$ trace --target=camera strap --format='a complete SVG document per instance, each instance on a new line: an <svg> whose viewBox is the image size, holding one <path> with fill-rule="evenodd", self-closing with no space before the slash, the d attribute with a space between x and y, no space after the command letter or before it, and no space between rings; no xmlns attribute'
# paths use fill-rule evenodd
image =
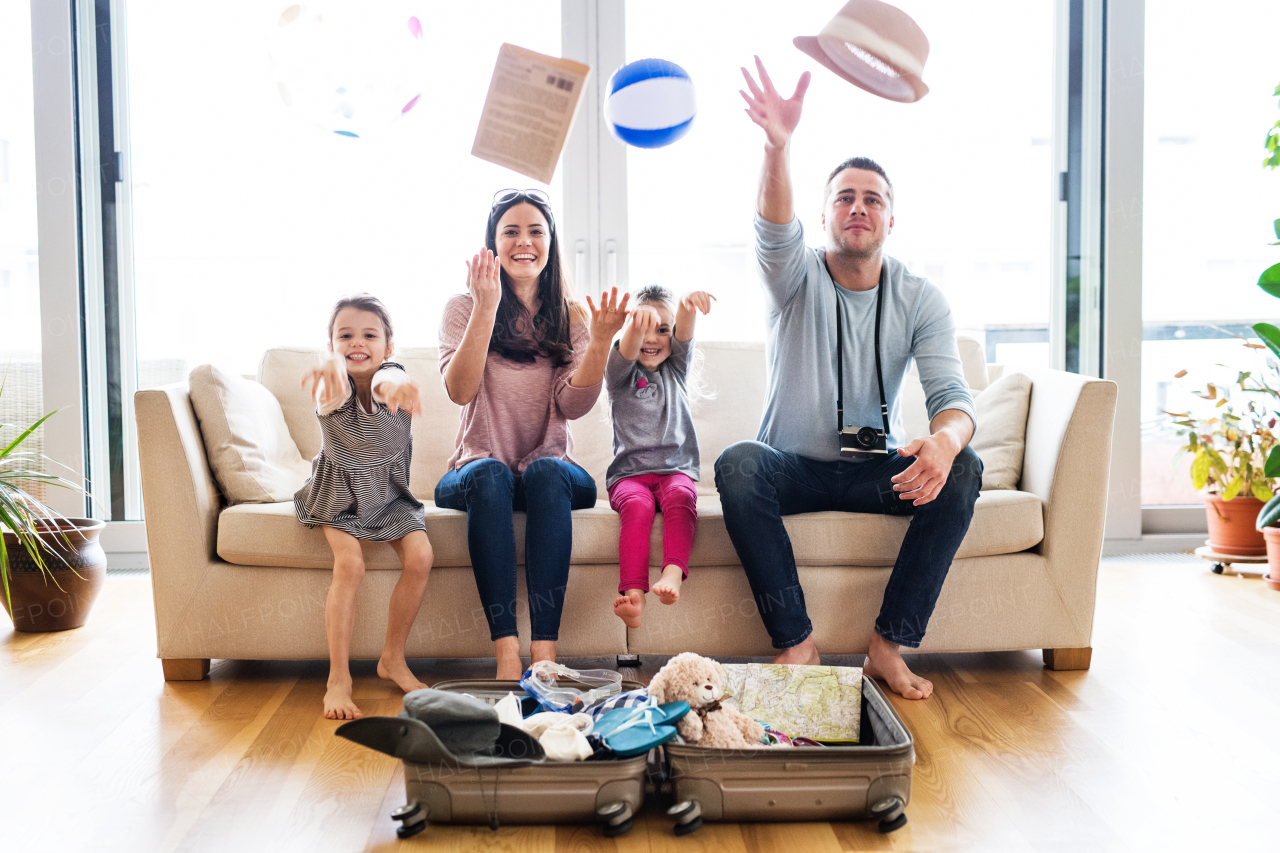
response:
<svg viewBox="0 0 1280 853"><path fill-rule="evenodd" d="M880 333L883 295L885 284L883 272L881 279L877 286L876 313L874 337L874 353L884 432L886 437L890 434L888 415L888 408L884 390L880 357ZM834 281L824 255L823 262L837 292L836 308L837 326L837 433L843 432L844 427L843 410L843 345L841 304L839 294L840 285Z"/></svg>

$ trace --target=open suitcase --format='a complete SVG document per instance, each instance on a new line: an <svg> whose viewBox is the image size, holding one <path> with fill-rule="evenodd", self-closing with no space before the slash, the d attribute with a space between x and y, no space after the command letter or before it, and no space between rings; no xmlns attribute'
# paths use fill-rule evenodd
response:
<svg viewBox="0 0 1280 853"><path fill-rule="evenodd" d="M438 760L427 763L404 762L407 804L391 814L403 824L396 831L402 839L423 831L428 822L484 825L521 824L600 823L606 836L618 836L631 829L631 818L643 801L647 773L646 756L600 761L551 761L514 768L482 769L459 766L443 751ZM435 689L469 694L493 705L510 692L521 698L527 695L517 681L459 680L437 683ZM623 681L622 690L642 689L642 683ZM573 681L561 680L567 686L575 686Z"/></svg>
<svg viewBox="0 0 1280 853"><path fill-rule="evenodd" d="M862 685L861 744L845 746L805 746L752 750L725 750L673 744L662 746L676 803L667 813L677 821L675 831L679 836L695 831L704 821L800 821L878 819L881 833L893 831L906 823L904 810L910 798L912 768L915 760L913 739L900 717L872 679L864 677Z"/></svg>

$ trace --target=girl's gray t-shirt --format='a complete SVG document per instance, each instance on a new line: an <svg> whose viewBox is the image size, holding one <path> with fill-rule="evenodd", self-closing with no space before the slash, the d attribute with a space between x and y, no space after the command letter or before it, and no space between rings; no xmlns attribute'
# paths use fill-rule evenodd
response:
<svg viewBox="0 0 1280 853"><path fill-rule="evenodd" d="M614 459L606 473L606 487L611 489L618 480L635 475L684 473L696 482L700 475L700 461L697 441L691 416L687 384L693 349L692 341L683 342L671 336L671 355L654 371L647 370L637 361L629 361L620 354L619 342L614 343L606 364L605 381L611 407Z"/></svg>

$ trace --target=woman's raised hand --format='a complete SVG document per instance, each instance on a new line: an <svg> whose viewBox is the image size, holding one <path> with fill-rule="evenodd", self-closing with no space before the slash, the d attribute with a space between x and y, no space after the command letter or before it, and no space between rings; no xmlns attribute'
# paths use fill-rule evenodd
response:
<svg viewBox="0 0 1280 853"><path fill-rule="evenodd" d="M626 307L629 301L630 294L625 292L619 300L617 287L601 294L599 310L588 295L586 300L591 313L590 336L593 341L600 340L611 342L613 337L623 326L629 313Z"/></svg>
<svg viewBox="0 0 1280 853"><path fill-rule="evenodd" d="M742 96L748 105L746 111L750 118L766 132L768 144L775 148L782 148L787 144L800 119L804 96L809 84L810 75L807 71L802 74L792 98L786 99L775 89L758 55L754 60L761 81L759 86L745 67L741 70L751 94L740 90Z"/></svg>
<svg viewBox="0 0 1280 853"><path fill-rule="evenodd" d="M337 353L331 353L326 356L321 364L305 372L301 383L303 387L310 385L310 396L315 399L317 388L323 381L323 388L318 403L327 406L338 400L345 400L350 392L345 358Z"/></svg>
<svg viewBox="0 0 1280 853"><path fill-rule="evenodd" d="M485 248L467 263L468 273L468 288L478 309L492 312L496 312L501 296L500 263L491 251Z"/></svg>

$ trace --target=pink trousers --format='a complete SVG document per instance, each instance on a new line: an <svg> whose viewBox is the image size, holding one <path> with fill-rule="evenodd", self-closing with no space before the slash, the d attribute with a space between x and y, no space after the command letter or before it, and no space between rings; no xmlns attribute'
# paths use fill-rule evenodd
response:
<svg viewBox="0 0 1280 853"><path fill-rule="evenodd" d="M649 591L650 534L656 510L660 509L664 517L662 566L679 565L687 579L688 563L697 526L696 487L693 480L685 474L674 473L668 475L644 474L621 479L609 490L610 506L621 515L619 550L620 576L619 593L634 589Z"/></svg>

